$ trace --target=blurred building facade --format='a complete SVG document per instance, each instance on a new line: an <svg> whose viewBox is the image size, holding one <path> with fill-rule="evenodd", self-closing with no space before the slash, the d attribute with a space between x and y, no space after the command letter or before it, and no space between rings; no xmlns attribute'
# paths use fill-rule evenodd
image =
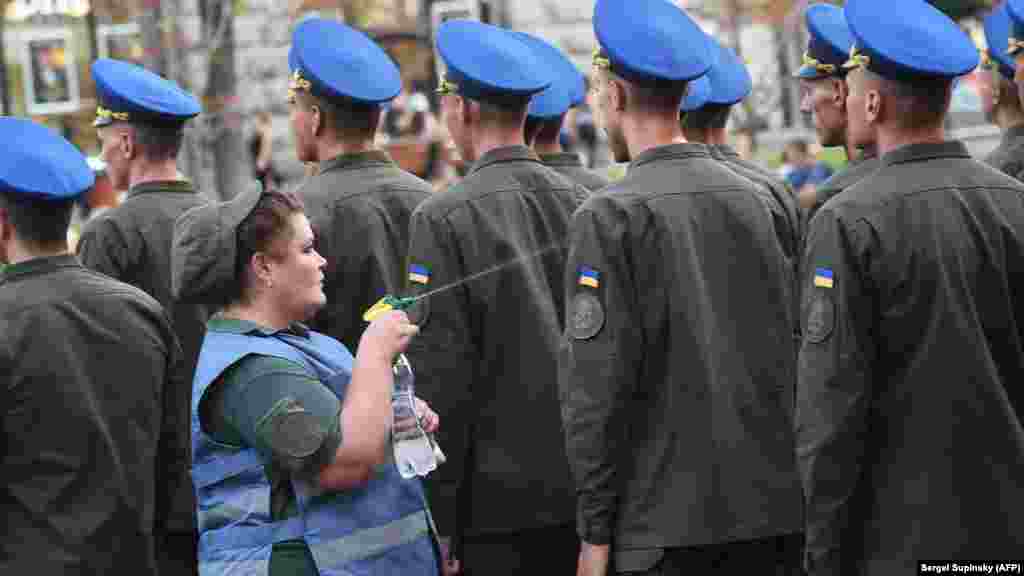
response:
<svg viewBox="0 0 1024 576"><path fill-rule="evenodd" d="M175 80L203 98L205 113L192 123L181 163L183 171L212 195L228 197L247 179L249 161L247 147L241 142L251 135L256 111L272 113L274 163L294 183L305 173L292 152L287 115L287 56L291 32L298 21L313 15L337 18L368 31L389 51L401 67L407 93L423 93L436 113L436 101L432 92L438 70L432 45L432 30L444 18L467 16L540 35L563 49L587 73L595 43L590 19L594 0L281 0L0 0L0 43L4 49L0 69L0 105L4 114L29 116L60 131L90 155L98 152L94 128L95 90L88 65L95 57L108 56L137 61ZM812 136L808 120L799 113L799 87L788 77L798 66L806 36L800 17L808 0L674 0L688 10L710 34L736 49L747 62L754 80L754 92L734 115L732 127L753 129L768 152L781 148L782 141L794 135ZM981 153L994 134L981 117L970 77L960 85L954 104L953 125L976 142ZM953 4L966 15L983 8L989 0L934 0ZM234 178L220 177L226 168L234 171Z"/></svg>

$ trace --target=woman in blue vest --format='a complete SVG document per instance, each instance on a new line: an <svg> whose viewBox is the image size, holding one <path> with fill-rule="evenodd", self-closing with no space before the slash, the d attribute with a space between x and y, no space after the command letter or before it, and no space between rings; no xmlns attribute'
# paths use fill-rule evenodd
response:
<svg viewBox="0 0 1024 576"><path fill-rule="evenodd" d="M371 323L361 338L355 359L341 343L301 326L327 301L322 288L324 259L313 249L314 236L297 197L289 193L250 191L227 203L208 204L186 213L175 223L173 281L177 298L207 303L221 310L208 324L194 380L191 411L193 476L198 508L200 574L303 575L438 574L438 559L429 515L419 479L403 480L390 457L392 364L418 330L402 312L389 312ZM425 427L436 428L437 417L426 408Z"/></svg>

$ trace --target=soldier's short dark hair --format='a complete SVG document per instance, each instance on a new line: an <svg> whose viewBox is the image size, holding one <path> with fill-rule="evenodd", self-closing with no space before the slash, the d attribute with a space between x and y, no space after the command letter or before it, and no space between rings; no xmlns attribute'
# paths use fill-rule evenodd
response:
<svg viewBox="0 0 1024 576"><path fill-rule="evenodd" d="M601 73L605 75L605 80L616 79L626 85L629 96L632 101L630 106L639 109L673 109L677 111L682 100L689 91L689 82L656 80L641 82L633 82L620 76L611 70L602 69Z"/></svg>
<svg viewBox="0 0 1024 576"><path fill-rule="evenodd" d="M339 136L357 138L372 138L376 131L380 116L380 106L376 104L368 104L330 99L305 91L297 91L297 99L308 109L315 105L320 109L325 125Z"/></svg>
<svg viewBox="0 0 1024 576"><path fill-rule="evenodd" d="M687 130L725 129L729 119L732 108L732 105L715 104L706 104L700 108L686 113L682 117L682 127Z"/></svg>
<svg viewBox="0 0 1024 576"><path fill-rule="evenodd" d="M75 199L55 200L45 200L6 193L0 193L0 205L6 210L8 219L19 239L29 244L40 246L47 246L66 243Z"/></svg>
<svg viewBox="0 0 1024 576"><path fill-rule="evenodd" d="M906 81L896 80L878 77L882 80L880 84L886 94L899 100L898 109L895 114L901 127L912 128L941 124L949 108L951 97L951 80L947 78L918 78Z"/></svg>
<svg viewBox="0 0 1024 576"><path fill-rule="evenodd" d="M652 81L643 83L630 83L630 91L633 98L638 100L641 108L678 108L682 100L689 91L689 82Z"/></svg>
<svg viewBox="0 0 1024 576"><path fill-rule="evenodd" d="M151 124L147 123L133 123L135 144L139 147L142 156L152 161L162 161L176 159L182 146L184 135L184 123Z"/></svg>
<svg viewBox="0 0 1024 576"><path fill-rule="evenodd" d="M535 139L543 136L549 141L552 137L557 138L560 133L563 122L565 116L563 115L557 118L544 120L527 117L524 130L526 141L528 144Z"/></svg>

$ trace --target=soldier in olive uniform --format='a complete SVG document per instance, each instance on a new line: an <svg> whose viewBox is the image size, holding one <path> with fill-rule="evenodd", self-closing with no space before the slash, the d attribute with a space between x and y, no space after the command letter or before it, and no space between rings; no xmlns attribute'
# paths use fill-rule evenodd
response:
<svg viewBox="0 0 1024 576"><path fill-rule="evenodd" d="M801 219L795 196L787 183L758 165L743 159L726 141L726 126L733 106L747 97L752 89L752 79L746 67L735 52L717 42L714 38L707 37L713 66L703 78L707 83L707 94L700 106L692 107L697 103L684 98L681 120L683 132L688 141L705 143L714 157L736 174L751 182L753 188L759 192L774 222L777 242L786 256L793 284L798 276L796 269L799 262L802 243ZM798 317L798 298L793 291L792 318ZM794 321L794 354L799 342L798 323ZM702 88L699 81L694 84L700 92Z"/></svg>
<svg viewBox="0 0 1024 576"><path fill-rule="evenodd" d="M366 325L360 316L383 296L400 292L403 286L410 217L415 207L433 193L430 184L399 168L386 152L373 146L382 105L398 95L402 85L398 68L385 52L365 34L333 20L310 19L297 26L289 59L293 74L290 94L292 131L299 161L319 163L319 171L299 189L317 237L317 249L328 262L325 272L325 289L331 298L312 323L313 328L338 340L354 351Z"/></svg>
<svg viewBox="0 0 1024 576"><path fill-rule="evenodd" d="M955 78L971 72L979 61L973 41L949 18L923 0L848 0L843 10L856 44L849 63L847 107L851 145L877 142L881 168L820 209L810 226L803 268L804 341L800 356L797 413L797 448L805 495L806 568L812 576L839 574L883 575L916 573L919 560L1005 559L1019 556L1024 547L1024 433L1020 416L1024 357L1024 185L969 156L963 143L946 140L943 128ZM920 46L942 47L938 52L916 50Z"/></svg>
<svg viewBox="0 0 1024 576"><path fill-rule="evenodd" d="M473 21L451 20L439 26L436 46L448 70L441 84L443 113L461 156L473 163L465 179L422 203L412 215L409 280L413 294L428 294L411 313L422 332L408 353L416 378L417 391L446 419L438 439L449 459L427 483L434 496L431 503L441 534L455 536L456 552L468 574L567 574L574 568L579 544L573 531L574 495L561 432L557 386L557 355L567 222L586 191L544 165L524 143L524 125L530 96L548 88L552 75L531 47L514 32Z"/></svg>
<svg viewBox="0 0 1024 576"><path fill-rule="evenodd" d="M539 156L544 164L591 192L601 189L609 183L608 178L584 166L578 153L563 151L560 137L565 118L570 108L578 106L583 103L586 95L585 78L561 50L536 36L521 33L521 37L533 46L546 67L555 72L551 86L531 99L525 126L526 142Z"/></svg>
<svg viewBox="0 0 1024 576"><path fill-rule="evenodd" d="M689 110L684 101L683 115L681 119L684 134L688 141L707 144L713 156L726 165L729 169L755 184L771 210L775 223L779 243L788 258L794 262L798 261L801 232L800 227L801 221L795 197L788 184L761 166L743 159L726 141L726 127L732 108L748 96L752 89L752 79L745 65L733 50L708 37L712 60L712 68L707 72L708 86L708 95L702 106Z"/></svg>
<svg viewBox="0 0 1024 576"><path fill-rule="evenodd" d="M595 58L596 110L617 161L631 161L625 178L587 200L573 216L566 273L567 326L560 366L565 434L577 486L579 533L584 541L578 574L603 576L606 572L647 574L708 573L792 573L799 568L801 497L793 447L792 413L796 355L793 346L791 274L760 191L712 157L704 144L687 143L677 118L687 83L707 73L713 62L704 32L677 6L665 0L597 0L593 22L601 50Z"/></svg>
<svg viewBox="0 0 1024 576"><path fill-rule="evenodd" d="M4 118L0 120L0 140L10 143L0 159L0 260L7 266L0 275L0 425L4 440L0 453L0 573L49 575L86 574L157 574L156 552L178 487L167 481L166 470L188 470L187 436L178 433L189 425L177 407L176 391L188 387L178 342L160 304L140 290L87 269L68 251L67 233L74 202L93 185L94 175L79 150L47 128L22 119Z"/></svg>
<svg viewBox="0 0 1024 576"><path fill-rule="evenodd" d="M983 161L1018 180L1024 179L1024 108L1018 95L1017 85L1013 83L1014 69L1014 60L1008 53L1008 41L1011 25L1006 5L1001 5L983 20L987 49L982 52L982 72L979 76L979 91L986 118L1001 129L1002 135L999 145Z"/></svg>
<svg viewBox="0 0 1024 576"><path fill-rule="evenodd" d="M171 292L171 247L174 221L180 214L206 202L189 181L182 179L176 167L176 158L182 143L185 122L200 113L199 101L176 85L140 67L116 60L99 59L92 66L99 102L96 121L108 174L115 189L128 189L127 199L119 206L104 213L86 224L77 247L79 260L87 267L139 288L160 302L170 317L183 349L187 379L182 387L169 391L183 427L178 431L187 445L191 390L190 377L195 368L208 314L205 306L176 301ZM181 488L170 504L172 513L167 526L161 526L158 551L162 571L166 574L191 574L196 572L195 547L194 497L188 476L189 456L180 462L171 462L160 478L180 483Z"/></svg>
<svg viewBox="0 0 1024 576"><path fill-rule="evenodd" d="M1010 18L1011 26L1007 43L1007 54L1014 59L1014 74L1013 81L1017 85L1019 98L1024 106L1024 0L1006 0L1004 5Z"/></svg>
<svg viewBox="0 0 1024 576"><path fill-rule="evenodd" d="M800 205L805 214L804 222L809 222L814 213L830 199L876 170L879 165L874 142L864 141L859 149L848 142L846 100L848 88L845 81L846 70L843 66L847 59L853 40L841 8L827 4L813 4L804 13L809 39L808 45L803 57L803 64L795 75L799 80L802 95L801 112L812 115L819 142L824 147L844 146L849 164L817 188L814 194L800 197Z"/></svg>

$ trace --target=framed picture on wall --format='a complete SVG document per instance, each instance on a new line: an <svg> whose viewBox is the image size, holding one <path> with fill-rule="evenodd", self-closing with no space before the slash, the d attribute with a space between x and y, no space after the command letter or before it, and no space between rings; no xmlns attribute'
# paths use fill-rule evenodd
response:
<svg viewBox="0 0 1024 576"><path fill-rule="evenodd" d="M130 62L142 66L144 57L144 51L141 32L137 23L133 22L117 25L102 25L97 27L98 52L101 58L111 58Z"/></svg>
<svg viewBox="0 0 1024 576"><path fill-rule="evenodd" d="M68 29L42 29L26 31L21 34L22 42L21 58L24 77L25 96L27 111L30 115L45 114L58 114L76 111L80 106L76 59L73 52L72 33Z"/></svg>

